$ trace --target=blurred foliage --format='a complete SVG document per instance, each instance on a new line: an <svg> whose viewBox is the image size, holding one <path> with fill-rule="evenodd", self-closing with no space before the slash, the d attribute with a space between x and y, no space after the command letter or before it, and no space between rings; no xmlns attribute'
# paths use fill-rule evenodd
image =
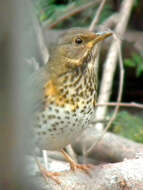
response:
<svg viewBox="0 0 143 190"><path fill-rule="evenodd" d="M48 23L46 24L51 24L57 20L60 17L64 15L69 13L70 11L82 6L94 0L33 0L34 3L36 7L36 10L39 20L42 22L46 21ZM64 28L70 26L85 26L89 25L95 14L99 5L95 7L93 6L89 8L75 16L73 16L60 24L60 25L56 26L59 28ZM102 22L115 11L119 11L118 10L122 1L112 0L108 0L110 1L107 1L103 11L102 12L100 20L99 24L101 22ZM142 6L142 1L140 0L135 0L132 13L133 16L133 18L137 11L137 13L143 10L139 8ZM78 20L77 18L78 16Z"/></svg>
<svg viewBox="0 0 143 190"><path fill-rule="evenodd" d="M143 1L141 0L136 0L134 1L134 5L133 7L131 16L130 21L130 25L134 28L138 30L143 30L143 19L140 18L143 18Z"/></svg>
<svg viewBox="0 0 143 190"><path fill-rule="evenodd" d="M132 8L136 9L140 4L141 0L135 0L134 5L134 7Z"/></svg>
<svg viewBox="0 0 143 190"><path fill-rule="evenodd" d="M51 0L36 0L36 2L34 1L36 8L37 14L40 21L41 22L47 21L47 24L51 24L57 20L60 17L64 15L69 13L69 12L86 4L90 2L89 0L66 0L61 1ZM94 7L92 6L86 10L68 19L56 27L60 28L64 28L70 26L74 27L75 26L85 26L89 25L91 21L96 13L98 6ZM108 3L109 4L105 5L104 9L101 15L100 22L103 22L107 17L113 13L112 6ZM68 25L67 23L68 20Z"/></svg>
<svg viewBox="0 0 143 190"><path fill-rule="evenodd" d="M37 14L41 22L46 21L44 20L49 20L49 22L55 21L59 16L61 16L68 11L73 7L75 3L69 0L67 0L67 3L64 3L64 1L60 4L58 3L54 0L37 0L35 4L36 6Z"/></svg>
<svg viewBox="0 0 143 190"><path fill-rule="evenodd" d="M133 115L125 111L120 111L122 112L119 112L117 116L115 121L114 121L112 126L110 130L115 133L127 138L135 141L141 143L143 143L143 119L139 117Z"/></svg>
<svg viewBox="0 0 143 190"><path fill-rule="evenodd" d="M131 58L129 59L124 59L124 65L128 67L131 67L136 69L136 75L137 77L141 76L141 75L143 72L143 57L142 56L137 54L133 54Z"/></svg>

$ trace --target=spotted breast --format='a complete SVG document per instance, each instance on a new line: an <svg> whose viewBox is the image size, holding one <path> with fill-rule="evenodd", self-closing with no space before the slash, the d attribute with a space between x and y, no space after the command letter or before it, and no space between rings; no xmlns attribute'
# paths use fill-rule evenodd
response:
<svg viewBox="0 0 143 190"><path fill-rule="evenodd" d="M42 149L54 150L58 150L73 142L81 133L84 128L88 126L88 122L90 119L94 111L94 107L96 99L96 87L95 83L96 79L92 75L88 69L83 75L82 71L80 74L75 72L74 75L69 75L69 73L66 74L60 79L62 82L65 81L62 86L57 86L57 84L54 84L54 81L50 81L46 84L45 89L45 99L44 97L45 105L45 109L37 115L37 127L36 131L37 141L39 145Z"/></svg>

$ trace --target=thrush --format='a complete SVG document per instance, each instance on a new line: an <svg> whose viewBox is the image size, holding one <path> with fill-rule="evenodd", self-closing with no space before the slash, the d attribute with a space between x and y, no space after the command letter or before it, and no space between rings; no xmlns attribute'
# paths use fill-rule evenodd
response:
<svg viewBox="0 0 143 190"><path fill-rule="evenodd" d="M94 33L89 31L85 29L70 29L63 34L56 43L55 47L52 49L48 63L33 74L33 79L35 83L35 95L36 117L35 121L34 130L35 139L36 143L41 150L60 150L64 155L69 162L72 170L79 168L84 170L88 173L88 166L75 163L63 149L66 145L71 144L79 137L84 129L88 127L88 123L91 119L94 112L95 108L97 93L97 79L95 67L94 63L94 59L96 59L96 54L94 50L95 45L99 42L112 35L112 32L106 32ZM41 167L41 172L45 175L52 178L57 182L59 182L56 177L59 173L50 172L45 169Z"/></svg>

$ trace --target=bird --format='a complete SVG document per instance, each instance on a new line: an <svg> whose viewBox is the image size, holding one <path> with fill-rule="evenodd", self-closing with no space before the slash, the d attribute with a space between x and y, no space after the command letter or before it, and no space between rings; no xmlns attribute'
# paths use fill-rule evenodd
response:
<svg viewBox="0 0 143 190"><path fill-rule="evenodd" d="M83 170L88 173L89 165L81 165L75 162L64 150L65 146L74 142L88 126L88 124L94 114L97 97L97 77L95 64L96 54L94 48L99 42L112 35L112 33L108 31L94 33L87 29L77 28L71 28L66 31L59 37L51 51L48 63L43 66L38 70L33 73L32 78L34 90L34 110L35 110L33 131L34 133L34 140L37 146L42 150L57 150L62 152L66 159L70 164L71 169L75 171L78 168ZM40 170L43 175L51 178L58 183L60 183L57 177L60 173L47 171L44 167L40 166Z"/></svg>

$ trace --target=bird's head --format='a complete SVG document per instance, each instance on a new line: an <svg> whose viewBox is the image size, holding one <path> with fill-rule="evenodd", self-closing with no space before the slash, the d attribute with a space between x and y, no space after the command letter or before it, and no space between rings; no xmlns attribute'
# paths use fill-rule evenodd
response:
<svg viewBox="0 0 143 190"><path fill-rule="evenodd" d="M71 29L67 31L61 36L60 36L58 41L53 50L51 57L51 61L49 61L52 71L53 71L62 75L62 73L67 72L70 70L71 71L74 69L76 69L83 66L84 64L84 69L88 63L89 59L91 59L91 55L93 48L98 42L102 41L106 38L112 35L112 33L111 32L107 32L93 33L86 29Z"/></svg>

